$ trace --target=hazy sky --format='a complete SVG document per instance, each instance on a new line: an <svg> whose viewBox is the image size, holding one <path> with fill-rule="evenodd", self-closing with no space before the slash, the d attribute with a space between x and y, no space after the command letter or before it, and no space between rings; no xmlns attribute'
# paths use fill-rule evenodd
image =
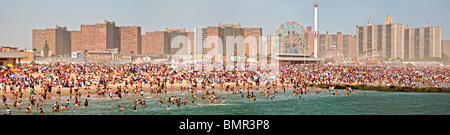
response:
<svg viewBox="0 0 450 135"><path fill-rule="evenodd" d="M335 33L340 31L344 34L355 34L356 25L366 25L368 21L376 25L384 23L384 17L389 14L393 17L394 23L404 23L414 28L421 27L428 23L432 26L442 27L442 40L450 40L450 0L0 0L0 46L15 46L30 49L32 45L32 29L54 28L55 25L66 26L68 30L80 30L80 24L89 24L102 23L106 20L115 22L117 26L140 26L142 34L146 32L159 31L171 28L185 29L192 32L195 27L217 26L219 24L241 24L241 27L262 27L263 35L274 34L280 25L289 21L296 21L305 27L313 25L314 10L313 3L319 2L319 33Z"/></svg>

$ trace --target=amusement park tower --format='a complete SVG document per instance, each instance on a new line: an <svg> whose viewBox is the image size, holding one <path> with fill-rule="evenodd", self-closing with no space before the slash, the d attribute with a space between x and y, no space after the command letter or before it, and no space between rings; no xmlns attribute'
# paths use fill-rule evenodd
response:
<svg viewBox="0 0 450 135"><path fill-rule="evenodd" d="M315 10L314 15L314 58L317 58L318 54L317 39L318 34L317 17L317 11L318 3L314 3Z"/></svg>

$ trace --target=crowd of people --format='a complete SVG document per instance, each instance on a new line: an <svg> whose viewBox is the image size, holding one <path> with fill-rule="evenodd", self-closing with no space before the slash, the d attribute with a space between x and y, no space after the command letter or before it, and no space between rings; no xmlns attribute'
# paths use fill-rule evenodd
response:
<svg viewBox="0 0 450 135"><path fill-rule="evenodd" d="M412 87L437 87L442 88L450 86L450 68L438 66L409 66L405 65L399 66L347 66L325 65L317 65L303 66L292 65L280 67L281 74L279 78L289 81L292 83L298 82L302 83L303 82L317 84L339 84L362 85L385 86Z"/></svg>
<svg viewBox="0 0 450 135"><path fill-rule="evenodd" d="M179 90L190 93L192 97L192 104L197 98L199 92L204 100L204 95L209 95L208 103L217 103L220 98L212 90L219 90L234 94L240 93L243 98L246 91L248 100L257 100L252 91L260 90L268 100L276 97L269 97L267 93L276 93L279 87L285 92L287 88L293 88L293 93L299 96L303 93L310 93L307 84L337 84L360 85L387 86L414 87L450 87L450 68L438 66L392 66L388 65L372 66L343 66L322 64L304 65L291 65L281 66L277 69L261 70L240 70L224 71L219 68L215 68L211 70L194 70L193 66L177 67L164 64L129 64L121 65L89 64L63 64L41 65L29 65L25 64L12 67L0 67L1 90L3 105L8 109L7 99L11 99L15 108L19 108L24 99L28 99L30 107L35 106L39 108L47 99L53 96L58 99L64 94L76 97L75 105L81 106L81 97L86 94L85 106L88 104L87 98L91 97L91 92L102 98L119 98L130 93L134 96L143 96L145 90L153 94L162 94L166 95L168 90ZM171 103L179 105L188 103L188 99L184 100L173 98L168 98ZM60 110L69 108L68 104L62 107L56 103L52 110L56 112ZM275 70L277 74L269 78L262 76ZM226 102L224 97L221 102Z"/></svg>

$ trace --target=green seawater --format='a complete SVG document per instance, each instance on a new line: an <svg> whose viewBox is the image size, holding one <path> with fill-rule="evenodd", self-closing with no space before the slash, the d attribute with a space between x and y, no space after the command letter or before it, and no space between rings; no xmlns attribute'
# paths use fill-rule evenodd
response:
<svg viewBox="0 0 450 135"><path fill-rule="evenodd" d="M162 95L154 95L147 92L142 96L135 96L128 94L121 99L104 97L100 98L92 93L88 106L84 106L85 94L81 97L83 106L77 107L73 106L74 97L63 97L57 100L53 97L40 106L46 115L450 115L450 93L425 93L403 92L390 92L370 91L362 90L361 94L355 93L351 95L336 95L328 93L316 93L312 89L309 94L303 94L300 100L299 96L294 96L291 89L284 92L280 91L276 94L270 94L269 97L274 96L273 100L268 99L259 91L253 91L257 101L247 101L246 92L242 98L240 94L228 94L225 92L215 91L219 99L217 104L208 104L207 100L201 100L202 94L198 93L198 99L193 104L191 95L186 92L174 91L169 91L166 96ZM24 113L29 102L25 99L20 110L13 107L11 99L8 102L13 115L39 115L38 107L32 107L32 113ZM53 113L51 109L55 102L61 105L66 104L67 98L71 102L69 109ZM171 96L175 96L183 101L187 98L189 103L178 106L167 102L167 98ZM137 111L133 111L134 104L133 100L139 100L137 99L146 100L147 107L138 106ZM7 113L3 105L0 109L2 114ZM157 104L161 98L165 98L164 104ZM123 106L126 110L121 110L117 108L118 105ZM224 97L227 103L220 103ZM170 106L171 110L166 110L166 106ZM344 90L338 90L340 94Z"/></svg>

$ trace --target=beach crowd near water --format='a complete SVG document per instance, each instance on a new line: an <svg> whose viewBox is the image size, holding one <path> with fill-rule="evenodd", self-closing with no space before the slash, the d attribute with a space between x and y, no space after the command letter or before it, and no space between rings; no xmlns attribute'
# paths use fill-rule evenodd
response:
<svg viewBox="0 0 450 135"><path fill-rule="evenodd" d="M33 65L24 64L13 66L4 66L0 68L1 76L0 88L3 106L6 110L5 114L10 115L11 109L24 110L25 114L38 110L41 115L48 113L43 111L42 104L52 102L52 112L57 112L80 106L89 106L89 99L93 96L100 98L121 99L127 96L142 97L146 91L153 95L165 95L156 103L149 103L139 99L129 104L134 104L133 112L139 107L145 107L149 104L169 104L165 109L170 110L170 105L179 105L193 104L199 100L206 100L208 104L227 103L226 98L217 95L213 90L217 90L242 97L244 101L257 101L255 94L263 94L267 101L273 100L279 92L285 93L290 92L301 99L301 94L309 94L310 90L319 93L327 93L335 95L349 95L362 92L357 90L346 89L341 94L331 88L326 90L316 87L320 84L334 84L357 85L382 86L409 87L415 88L420 87L430 87L445 88L450 87L450 68L439 66L424 66L388 65L366 66L357 65L347 66L330 65L324 64L296 65L281 66L273 70L244 70L231 70L223 71L220 66L211 68L207 71L203 70L195 70L190 66L180 67L164 64L130 64L116 65L94 64L63 64ZM189 93L191 98L182 99L173 95L168 95L166 91L178 91ZM71 96L65 102L59 102L62 96ZM119 105L117 109L123 110L130 109Z"/></svg>

